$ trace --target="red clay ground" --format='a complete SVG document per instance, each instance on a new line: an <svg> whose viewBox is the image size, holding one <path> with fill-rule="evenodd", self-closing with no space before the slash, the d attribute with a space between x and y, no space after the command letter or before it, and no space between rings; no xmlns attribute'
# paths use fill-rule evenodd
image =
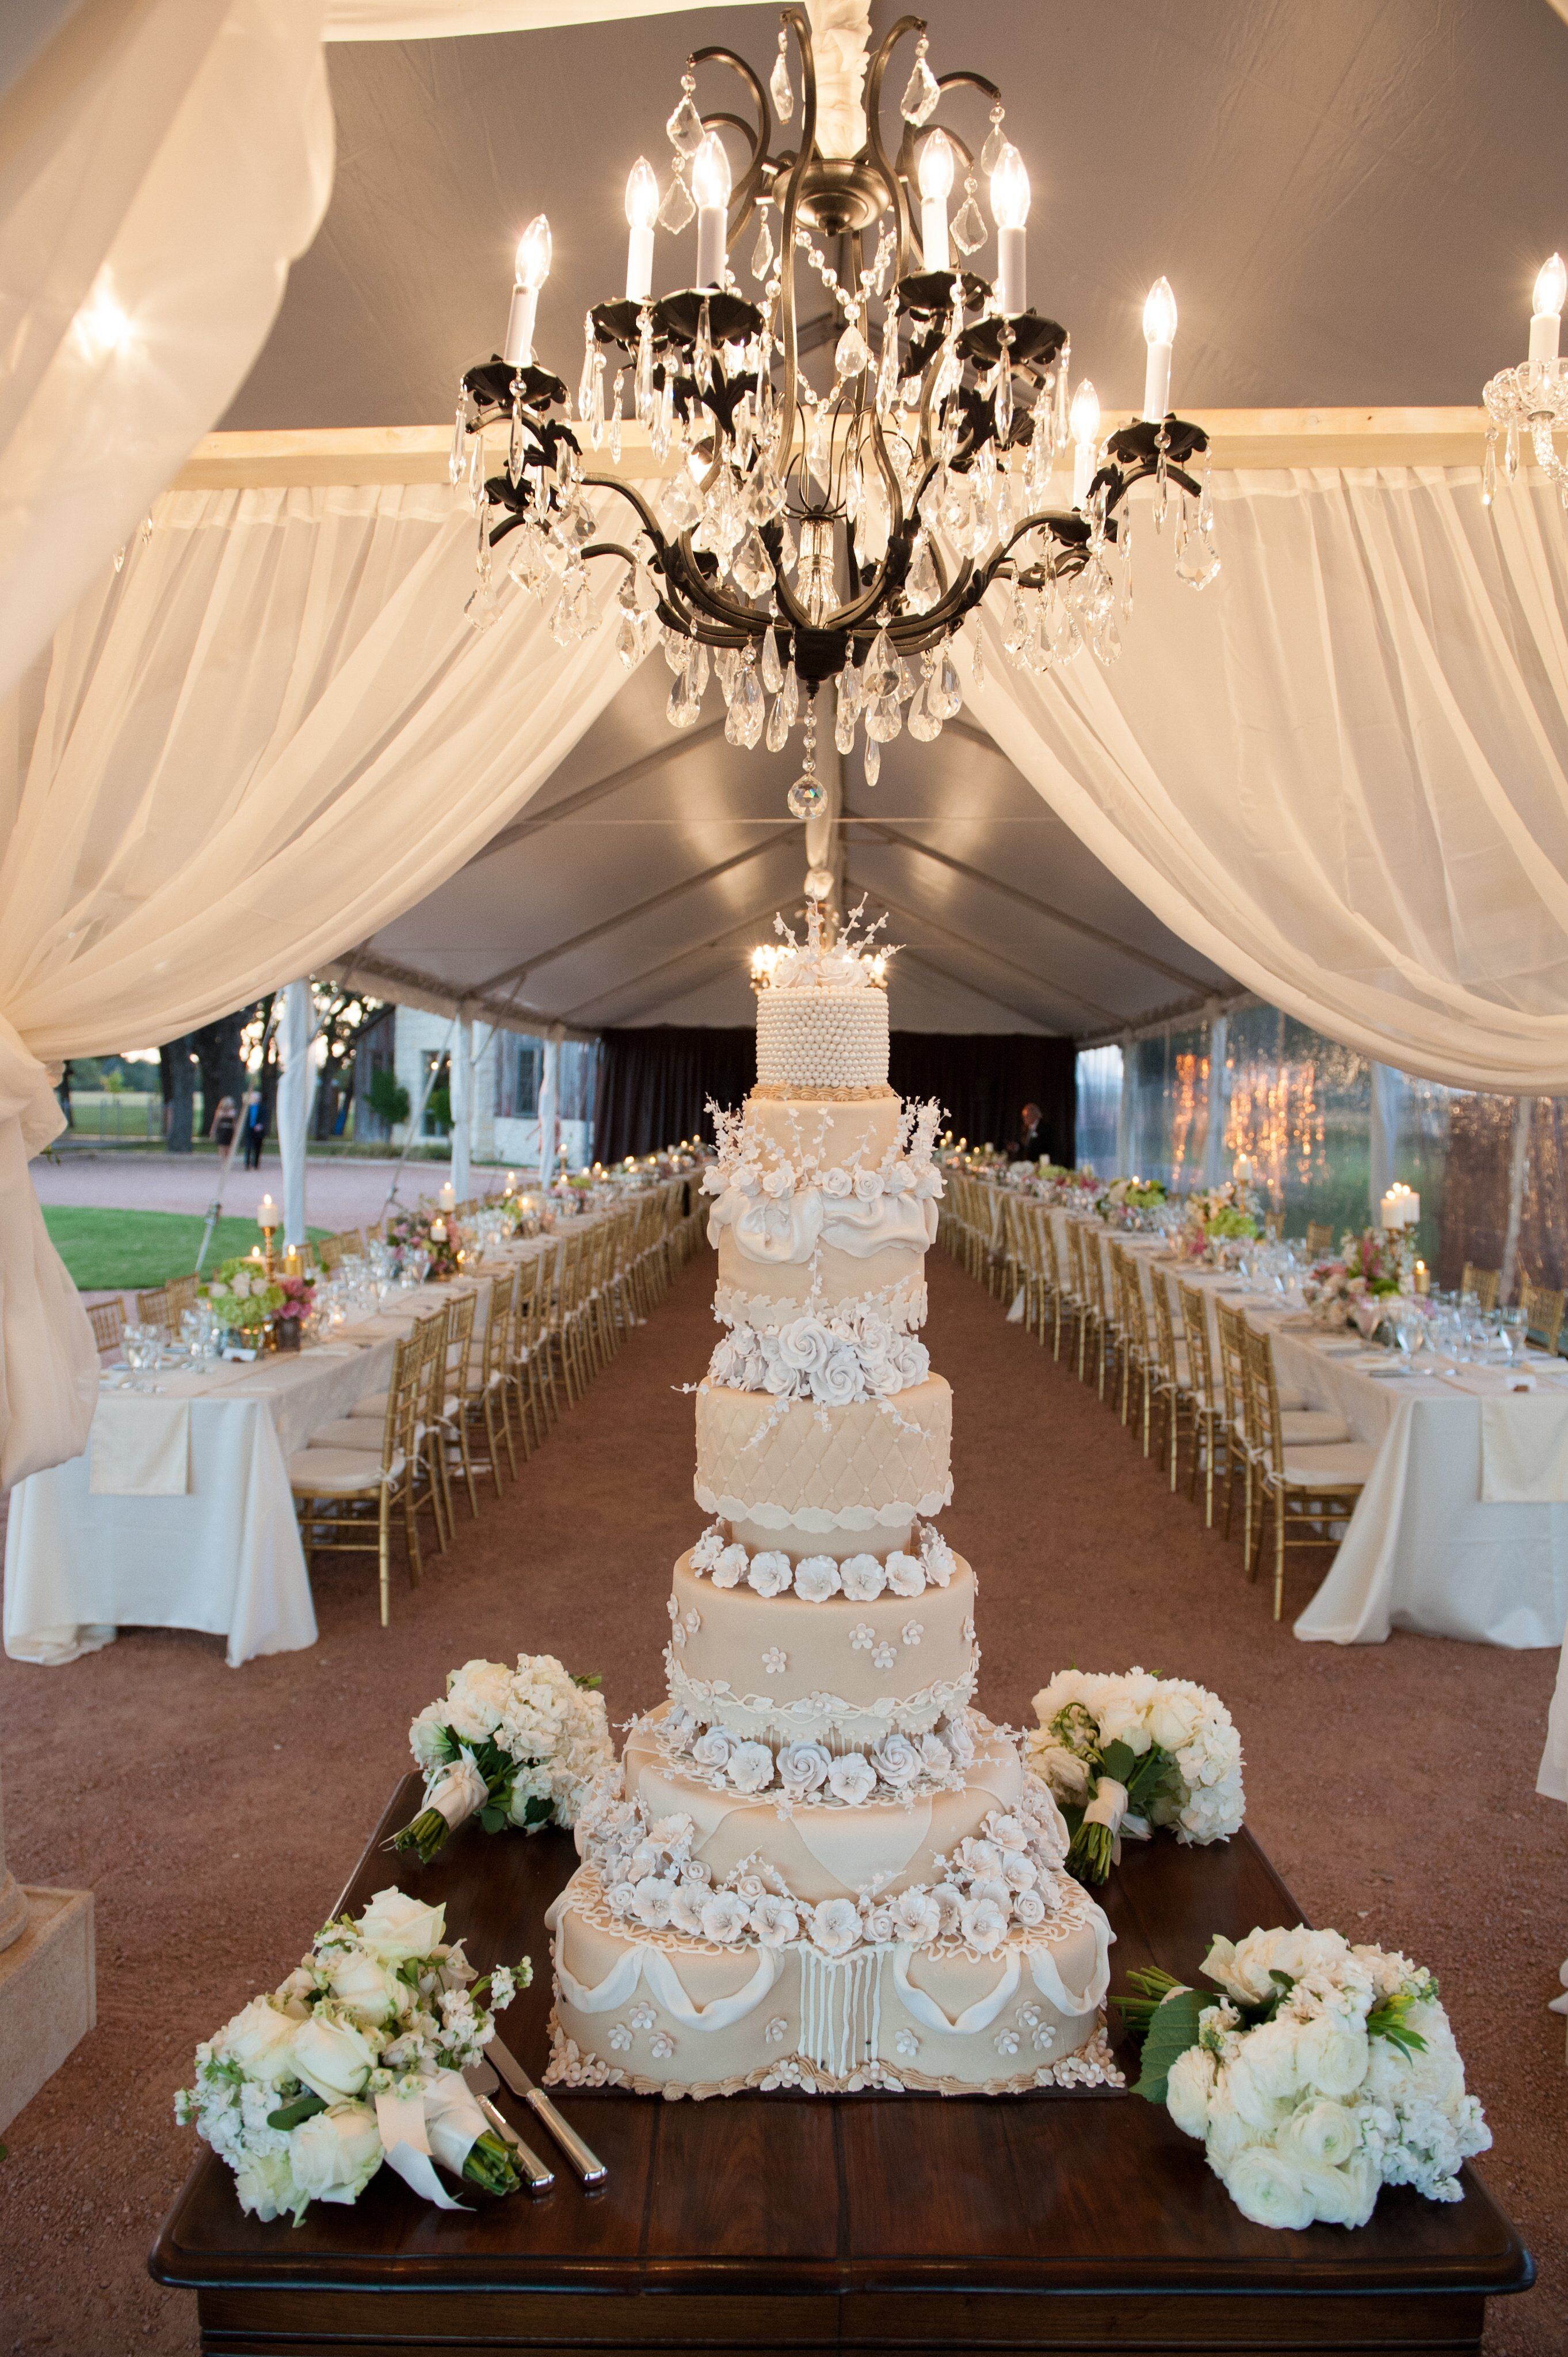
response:
<svg viewBox="0 0 1568 2357"><path fill-rule="evenodd" d="M225 1669L219 1641L177 1632L144 1631L62 1671L0 1662L0 1723L11 1863L23 1879L92 1887L98 1904L100 2027L14 2125L0 2179L0 2352L96 2357L196 2349L194 2303L150 2283L144 2255L193 2149L169 2112L197 2040L289 1967L320 1921L403 1766L407 1721L465 1657L542 1649L602 1672L616 1718L657 1700L671 1562L700 1525L691 1497L692 1405L672 1387L700 1372L711 1343L712 1260L703 1253L499 1506L491 1503L416 1594L398 1588L391 1631L380 1631L362 1568L328 1566L316 1584L321 1639L315 1650ZM955 1504L943 1525L982 1572L983 1702L993 1717L1025 1717L1032 1693L1060 1663L1150 1667L1204 1679L1230 1704L1245 1738L1251 1822L1312 1919L1409 1951L1435 1968L1498 2140L1485 2171L1536 2252L1540 2288L1493 2309L1488 2357L1560 2351L1568 2341L1568 2128L1562 2020L1543 2010L1568 1943L1568 1816L1532 1793L1555 1660L1404 1636L1368 1649L1300 1646L1184 1500L1171 1501L1109 1414L939 1255L932 1255L932 1357L956 1388Z"/></svg>

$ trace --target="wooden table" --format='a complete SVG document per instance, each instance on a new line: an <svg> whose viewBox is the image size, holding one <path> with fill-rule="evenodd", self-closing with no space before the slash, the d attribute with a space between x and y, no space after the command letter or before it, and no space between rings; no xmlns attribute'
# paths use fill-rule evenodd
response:
<svg viewBox="0 0 1568 2357"><path fill-rule="evenodd" d="M1164 2112L1126 2093L1092 2089L1002 2098L757 2095L675 2104L605 2090L567 2094L564 2106L609 2166L607 2188L585 2195L557 2156L555 2190L451 2214L426 2206L383 2169L354 2209L314 2206L301 2228L243 2217L227 2168L203 2151L161 2230L149 2261L156 2280L197 2291L203 2352L391 2357L391 2352L700 2351L704 2352L1054 2351L1446 2352L1479 2349L1487 2296L1528 2288L1534 2269L1513 2228L1469 2169L1463 2203L1432 2206L1407 2190L1385 2190L1367 2229L1274 2233L1248 2224ZM379 1846L418 1801L413 1777L401 1787L339 1904L356 1908L392 1879L448 1902L448 1925L480 1966L531 1952L536 1983L502 2018L503 2033L527 2068L542 2076L550 1996L549 1945L542 1913L574 1863L567 1836L486 1836L470 1823L424 1870L394 1861ZM1246 1833L1225 1847L1132 1846L1108 1889L1116 1986L1141 1961L1194 1976L1211 1932L1298 1921L1301 1911Z"/></svg>

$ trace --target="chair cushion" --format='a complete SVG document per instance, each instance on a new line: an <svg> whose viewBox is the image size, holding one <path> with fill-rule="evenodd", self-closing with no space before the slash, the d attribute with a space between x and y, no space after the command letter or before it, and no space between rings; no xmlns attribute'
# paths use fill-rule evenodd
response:
<svg viewBox="0 0 1568 2357"><path fill-rule="evenodd" d="M1345 1445L1286 1448L1283 1458L1285 1480L1293 1485L1313 1487L1320 1484L1326 1488L1363 1484L1370 1475L1378 1451L1369 1445L1352 1442Z"/></svg>
<svg viewBox="0 0 1568 2357"><path fill-rule="evenodd" d="M379 1460L383 1426L378 1422L349 1415L328 1422L311 1434L307 1442L308 1449L349 1450Z"/></svg>
<svg viewBox="0 0 1568 2357"><path fill-rule="evenodd" d="M1286 1448L1332 1446L1349 1442L1353 1437L1349 1427L1337 1416L1326 1410L1301 1408L1281 1411L1282 1438Z"/></svg>
<svg viewBox="0 0 1568 2357"><path fill-rule="evenodd" d="M376 1494L381 1486L382 1477L379 1451L312 1447L290 1458L288 1468L291 1490L298 1496L316 1498ZM389 1478L395 1480L403 1471L403 1458L395 1458Z"/></svg>
<svg viewBox="0 0 1568 2357"><path fill-rule="evenodd" d="M358 1402L348 1411L350 1417L356 1419L384 1419L387 1408L388 1394L385 1391L364 1397Z"/></svg>

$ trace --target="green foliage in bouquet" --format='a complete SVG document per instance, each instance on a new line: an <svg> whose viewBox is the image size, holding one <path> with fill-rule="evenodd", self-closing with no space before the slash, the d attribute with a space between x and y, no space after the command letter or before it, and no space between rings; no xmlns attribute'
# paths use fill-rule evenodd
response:
<svg viewBox="0 0 1568 2357"><path fill-rule="evenodd" d="M589 1781L615 1761L597 1674L570 1674L553 1656L521 1654L515 1668L476 1659L449 1674L446 1697L423 1710L410 1728L411 1749L425 1777L425 1806L393 1836L393 1847L430 1863L459 1824L475 1815L487 1834L511 1826L531 1834L550 1824L575 1824L578 1798Z"/></svg>
<svg viewBox="0 0 1568 2357"><path fill-rule="evenodd" d="M281 1284L268 1279L261 1264L247 1256L232 1258L222 1263L203 1291L217 1321L226 1328L249 1331L261 1329L280 1308L285 1297Z"/></svg>

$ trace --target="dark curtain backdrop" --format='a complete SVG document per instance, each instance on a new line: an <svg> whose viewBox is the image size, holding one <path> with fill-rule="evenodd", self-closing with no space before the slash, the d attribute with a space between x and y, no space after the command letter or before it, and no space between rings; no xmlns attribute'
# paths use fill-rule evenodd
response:
<svg viewBox="0 0 1568 2357"><path fill-rule="evenodd" d="M703 1108L709 1097L725 1106L737 1105L748 1092L755 1076L755 1036L752 1028L650 1027L606 1031L601 1035L593 1151L604 1163L650 1152L694 1134L713 1136ZM1071 1040L1029 1035L950 1035L893 1032L889 1074L893 1086L907 1098L939 1098L945 1109L944 1125L976 1144L1007 1145L1019 1137L1021 1107L1028 1101L1042 1106L1051 1157L1070 1167L1075 1154L1076 1047Z"/></svg>

